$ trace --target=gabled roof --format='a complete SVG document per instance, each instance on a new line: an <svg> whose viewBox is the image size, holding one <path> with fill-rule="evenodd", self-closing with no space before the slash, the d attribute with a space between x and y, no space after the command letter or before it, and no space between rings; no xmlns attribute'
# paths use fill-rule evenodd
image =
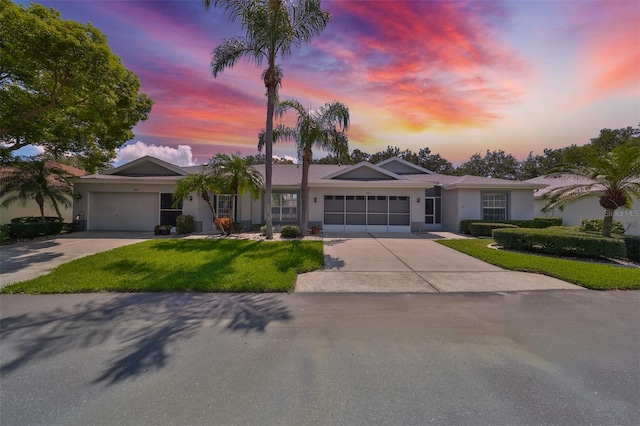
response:
<svg viewBox="0 0 640 426"><path fill-rule="evenodd" d="M406 178L366 161L364 161L355 165L347 167L343 170L339 170L323 177L323 179L358 181L406 180Z"/></svg>
<svg viewBox="0 0 640 426"><path fill-rule="evenodd" d="M407 161L399 157L393 157L376 164L377 166L393 172L399 175L412 174L433 174L434 172Z"/></svg>
<svg viewBox="0 0 640 426"><path fill-rule="evenodd" d="M131 162L105 172L104 175L135 177L143 177L178 176L187 176L189 173L178 166L172 164L154 157L148 156L144 156Z"/></svg>

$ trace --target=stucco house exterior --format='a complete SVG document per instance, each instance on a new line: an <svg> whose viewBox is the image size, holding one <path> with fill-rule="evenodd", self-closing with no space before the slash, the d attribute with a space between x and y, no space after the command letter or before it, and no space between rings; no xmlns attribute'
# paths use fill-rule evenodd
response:
<svg viewBox="0 0 640 426"><path fill-rule="evenodd" d="M364 161L355 165L311 165L309 173L309 226L318 226L329 232L416 232L434 230L458 232L460 221L466 219L532 219L534 215L534 190L544 188L544 184L469 176L454 176L437 174L398 158L393 158L374 165ZM157 224L173 224L178 214L193 215L198 231L214 231L212 214L205 202L195 195L184 202L180 208L172 207L172 195L178 181L189 174L201 172L202 166L181 167L147 156L101 174L84 176L75 180L75 195L74 214L88 230L151 230ZM283 225L300 223L300 191L302 166L275 164L273 168L272 188L273 192L272 217L276 230ZM252 226L264 224L264 193L256 201L248 194L238 196L235 220L248 229ZM229 196L217 194L212 197L220 217L228 216ZM264 175L264 165L254 167Z"/></svg>
<svg viewBox="0 0 640 426"><path fill-rule="evenodd" d="M542 210L545 204L545 195L550 191L557 188L574 184L585 183L589 183L588 179L564 176L560 177L547 177L541 176L529 180L525 182L547 185L537 190L534 195L534 200L535 216L551 216L562 217L564 226L580 226L583 219L603 219L605 215L605 210L599 205L599 198L603 192L602 188L595 186L591 195L576 201L566 206L562 211L558 209L545 213ZM625 227L627 235L640 235L640 201L636 197L630 209L620 208L615 211L614 216L614 220L622 222Z"/></svg>
<svg viewBox="0 0 640 426"><path fill-rule="evenodd" d="M13 218L30 216L39 217L40 213L39 207L35 200L33 200L23 205L20 203L14 203L6 207L0 207L0 223L9 223ZM85 171L75 167L62 164L55 164L59 167L66 171L71 176L79 177L87 174ZM59 204L59 208L65 222L71 223L73 219L73 211L72 207L65 207ZM48 202L45 202L44 210L45 216L57 217L56 211L50 206ZM0 198L0 203L6 199L4 198Z"/></svg>

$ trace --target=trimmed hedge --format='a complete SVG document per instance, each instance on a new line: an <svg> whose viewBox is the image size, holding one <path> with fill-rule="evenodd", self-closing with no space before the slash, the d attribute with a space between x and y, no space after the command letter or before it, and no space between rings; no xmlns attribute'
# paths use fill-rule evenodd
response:
<svg viewBox="0 0 640 426"><path fill-rule="evenodd" d="M623 236L622 238L625 243L627 254L627 258L635 262L640 262L640 236Z"/></svg>
<svg viewBox="0 0 640 426"><path fill-rule="evenodd" d="M547 229L497 229L493 231L493 238L501 246L518 250L564 256L573 256L597 258L601 257L626 258L626 249L624 240L620 238L610 238L568 230L561 227L552 227Z"/></svg>
<svg viewBox="0 0 640 426"><path fill-rule="evenodd" d="M194 225L194 220L193 216L189 215L179 215L176 219L176 227L177 233L182 234L189 234L193 232L195 228Z"/></svg>
<svg viewBox="0 0 640 426"><path fill-rule="evenodd" d="M11 224L23 224L38 223L42 223L42 217L38 216L37 217L31 216L25 217L17 217L10 220ZM44 218L46 223L62 223L63 221L58 217L54 217L48 216Z"/></svg>
<svg viewBox="0 0 640 426"><path fill-rule="evenodd" d="M491 223L479 222L475 222L468 225L469 232L476 237L480 236L484 236L488 237L492 236L492 232L494 229L509 228L518 228L518 226L504 223Z"/></svg>
<svg viewBox="0 0 640 426"><path fill-rule="evenodd" d="M57 235L62 231L65 224L61 222L49 223L41 223L12 223L8 225L9 234L12 238L19 239L30 239L42 236L51 235Z"/></svg>
<svg viewBox="0 0 640 426"><path fill-rule="evenodd" d="M585 219L581 221L581 230L587 232L597 232L601 233L603 226L603 219ZM625 227L623 223L619 221L614 220L612 225L612 233L621 235L625 233Z"/></svg>
<svg viewBox="0 0 640 426"><path fill-rule="evenodd" d="M300 231L298 226L292 225L286 225L281 228L280 233L282 237L287 238L295 238L299 236L300 236Z"/></svg>
<svg viewBox="0 0 640 426"><path fill-rule="evenodd" d="M497 223L513 225L520 228L534 228L538 229L547 228L553 226L562 226L562 217L537 217L532 220L511 220L495 221L472 219L460 221L460 229L463 234L470 234L469 225L473 223Z"/></svg>

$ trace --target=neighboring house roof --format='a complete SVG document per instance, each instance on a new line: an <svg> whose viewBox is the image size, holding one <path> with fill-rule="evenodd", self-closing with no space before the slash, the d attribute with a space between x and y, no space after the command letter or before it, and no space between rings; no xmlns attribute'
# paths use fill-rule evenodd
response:
<svg viewBox="0 0 640 426"><path fill-rule="evenodd" d="M559 176L541 176L530 179L524 182L527 182L546 185L546 186L535 191L534 198L537 199L541 199L548 193L558 188L574 185L588 184L594 181L585 177L570 175L561 175ZM604 189L601 185L594 185L591 192L593 192L595 196Z"/></svg>
<svg viewBox="0 0 640 426"><path fill-rule="evenodd" d="M309 170L309 187L324 187L328 186L339 187L407 187L411 188L438 186L448 189L466 188L471 189L537 189L544 188L546 184L528 181L524 182L473 176L455 176L438 174L398 158L391 158L377 164L372 164L367 161L352 165L311 164ZM133 182L143 183L176 181L189 174L200 173L204 166L177 166L150 156L146 156L101 174L84 176L79 179L86 180L110 182L118 181L122 183ZM272 187L299 187L302 179L302 166L294 164L273 164ZM265 164L251 166L265 176Z"/></svg>

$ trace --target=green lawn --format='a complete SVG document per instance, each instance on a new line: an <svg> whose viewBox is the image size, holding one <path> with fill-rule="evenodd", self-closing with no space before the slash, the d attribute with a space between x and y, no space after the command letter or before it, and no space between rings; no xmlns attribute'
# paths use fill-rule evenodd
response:
<svg viewBox="0 0 640 426"><path fill-rule="evenodd" d="M85 257L60 266L48 275L2 288L2 293L65 293L88 292L286 292L291 291L298 273L312 271L323 267L323 254L322 241L308 241L264 242L248 240L225 240L163 239L144 242Z"/></svg>
<svg viewBox="0 0 640 426"><path fill-rule="evenodd" d="M560 279L591 289L603 290L620 289L640 289L640 269L592 262L575 260L509 251L491 249L486 246L493 243L493 239L462 239L458 240L438 240L439 243L479 259L503 268L511 270L540 273Z"/></svg>

